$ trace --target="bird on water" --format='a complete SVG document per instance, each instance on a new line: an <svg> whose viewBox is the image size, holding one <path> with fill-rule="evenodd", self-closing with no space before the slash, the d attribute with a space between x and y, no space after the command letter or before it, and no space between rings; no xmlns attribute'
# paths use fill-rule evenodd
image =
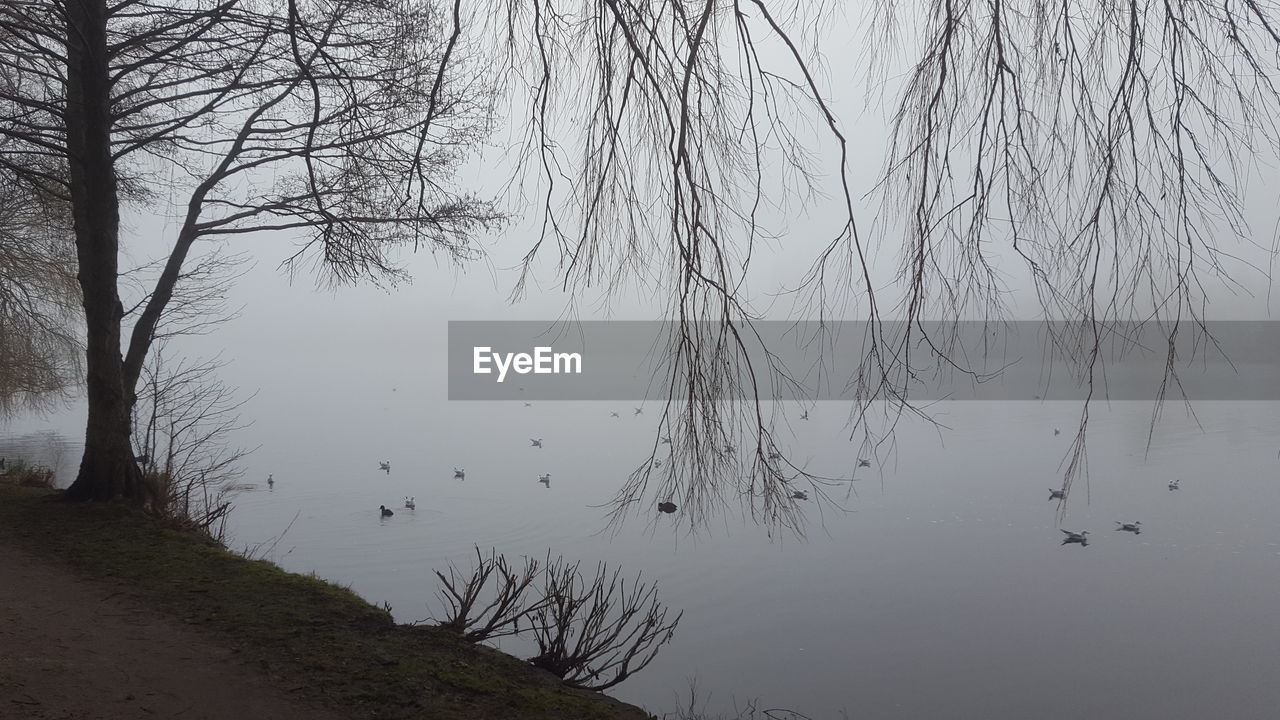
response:
<svg viewBox="0 0 1280 720"><path fill-rule="evenodd" d="M1062 529L1061 531L1065 536L1061 544L1063 545L1070 544L1079 544L1083 546L1087 546L1088 542L1087 536L1089 531L1083 531L1079 533Z"/></svg>

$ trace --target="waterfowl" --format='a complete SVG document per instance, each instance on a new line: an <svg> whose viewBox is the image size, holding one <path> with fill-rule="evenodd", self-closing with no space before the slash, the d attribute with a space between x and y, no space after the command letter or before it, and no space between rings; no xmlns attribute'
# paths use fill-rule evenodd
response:
<svg viewBox="0 0 1280 720"><path fill-rule="evenodd" d="M619 413L615 411L610 411L610 416L614 418L618 418L620 417Z"/></svg>
<svg viewBox="0 0 1280 720"><path fill-rule="evenodd" d="M1050 500L1059 499L1065 499L1065 491L1061 489L1053 489L1049 489L1050 494L1049 498Z"/></svg>
<svg viewBox="0 0 1280 720"><path fill-rule="evenodd" d="M1169 481L1168 488L1170 491L1179 489L1180 485L1180 479Z"/></svg>
<svg viewBox="0 0 1280 720"><path fill-rule="evenodd" d="M406 509L415 509L416 507L415 501L414 497L406 497L404 505Z"/></svg>
<svg viewBox="0 0 1280 720"><path fill-rule="evenodd" d="M809 411L806 410L801 414L800 419L805 421L809 420Z"/></svg>
<svg viewBox="0 0 1280 720"><path fill-rule="evenodd" d="M542 439L530 439L531 445L533 447L542 448Z"/></svg>
<svg viewBox="0 0 1280 720"><path fill-rule="evenodd" d="M1060 429L1056 428L1054 430L1054 435L1056 436L1060 435L1061 431Z"/></svg>
<svg viewBox="0 0 1280 720"><path fill-rule="evenodd" d="M1124 523L1117 521L1117 531L1123 531L1130 532L1136 535L1141 533L1140 521L1136 521L1131 523Z"/></svg>
<svg viewBox="0 0 1280 720"><path fill-rule="evenodd" d="M858 467L870 467L871 465L870 461L866 459L858 458Z"/></svg>
<svg viewBox="0 0 1280 720"><path fill-rule="evenodd" d="M393 515L393 511L385 507L380 505L380 511L382 517L389 517Z"/></svg>
<svg viewBox="0 0 1280 720"><path fill-rule="evenodd" d="M267 481L269 488L273 487L274 485L273 475L269 474Z"/></svg>
<svg viewBox="0 0 1280 720"><path fill-rule="evenodd" d="M465 480L465 469L459 469L455 467L454 470L454 479L461 479Z"/></svg>
<svg viewBox="0 0 1280 720"><path fill-rule="evenodd" d="M542 484L549 489L550 482L551 478L551 474L547 473L539 476L537 481Z"/></svg>
<svg viewBox="0 0 1280 720"><path fill-rule="evenodd" d="M634 409L633 417L635 415L639 415L643 413L643 408L639 407L638 407Z"/></svg>
<svg viewBox="0 0 1280 720"><path fill-rule="evenodd" d="M384 471L389 474L391 467L389 461L380 461L379 464L379 469Z"/></svg>
<svg viewBox="0 0 1280 720"><path fill-rule="evenodd" d="M525 407L532 407L532 403L530 402L524 402L523 405Z"/></svg>
<svg viewBox="0 0 1280 720"><path fill-rule="evenodd" d="M667 501L657 503L659 511L668 514L676 512L677 506L673 502Z"/></svg>
<svg viewBox="0 0 1280 720"><path fill-rule="evenodd" d="M1089 531L1083 531L1079 533L1063 529L1060 531L1066 535L1061 544L1080 544L1083 546L1087 546L1088 542L1087 536Z"/></svg>
<svg viewBox="0 0 1280 720"><path fill-rule="evenodd" d="M806 491L800 490L796 490L791 493L790 498L798 500L809 500L808 495Z"/></svg>

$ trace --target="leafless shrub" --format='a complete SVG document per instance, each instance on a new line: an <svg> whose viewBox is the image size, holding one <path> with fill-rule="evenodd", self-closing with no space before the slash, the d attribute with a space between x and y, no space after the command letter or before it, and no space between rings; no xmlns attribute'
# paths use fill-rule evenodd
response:
<svg viewBox="0 0 1280 720"><path fill-rule="evenodd" d="M7 463L4 471L0 473L6 481L22 487L26 487L52 489L55 485L56 474L52 469L40 465L28 463L22 460L14 460Z"/></svg>
<svg viewBox="0 0 1280 720"><path fill-rule="evenodd" d="M166 346L162 341L145 367L135 409L134 425L144 476L158 494L155 510L190 523L220 540L231 505L230 498L235 482L244 472L238 463L248 452L229 445L229 435L242 427L238 412L245 402L217 378L216 372L224 364L216 359L204 362L171 361Z"/></svg>
<svg viewBox="0 0 1280 720"><path fill-rule="evenodd" d="M527 591L539 575L540 565L536 559L525 557L523 568L515 569L494 549L486 558L477 545L475 549L477 562L469 574L462 573L451 563L447 575L435 570L443 589L437 594L448 608L445 617L438 626L457 633L467 640L477 642L520 632L520 620L540 607L543 600L531 607L525 603Z"/></svg>
<svg viewBox="0 0 1280 720"><path fill-rule="evenodd" d="M663 645L670 641L682 614L667 622L668 609L658 601L656 584L645 585L638 576L632 583L621 577L618 569L610 571L606 564L599 564L593 578L585 582L578 563L569 564L561 556L553 561L548 558L544 576L544 603L530 614L533 623L532 631L540 652L529 660L533 665L550 671L571 686L595 690L602 690L617 685L649 664Z"/></svg>

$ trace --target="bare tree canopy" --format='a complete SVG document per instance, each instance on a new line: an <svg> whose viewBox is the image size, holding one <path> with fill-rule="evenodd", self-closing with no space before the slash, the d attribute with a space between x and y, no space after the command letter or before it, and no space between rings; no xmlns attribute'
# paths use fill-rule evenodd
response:
<svg viewBox="0 0 1280 720"><path fill-rule="evenodd" d="M841 4L754 0L490 0L480 3L391 0L173 0L15 0L0 7L0 69L13 78L0 96L0 164L25 182L53 187L72 203L87 319L90 437L74 496L125 497L136 469L121 438L144 357L195 241L267 230L291 230L308 238L294 262L312 261L336 281L398 277L389 249L410 244L468 258L472 233L499 220L492 205L449 190L450 172L489 128L499 94L525 138L520 170L537 180L543 233L525 263L550 253L568 290L612 289L637 279L661 290L678 329L668 340L665 384L676 389L660 431L679 440L673 463L642 466L617 495L621 512L676 498L690 523L739 500L772 525L798 526L795 483L828 483L773 457L778 452L764 388L787 381L789 368L744 360L758 311L744 295L748 271L767 245L792 248L784 220L823 195L840 211L792 296L808 319L870 319L870 351L848 383L857 389L855 432L868 432L868 411L914 412L903 390L908 379L930 365L971 373L947 333L924 335L916 321L1004 320L1007 290L1023 275L1044 315L1077 324L1079 336L1056 338L1082 382L1090 385L1100 361L1096 342L1117 319L1167 321L1171 347L1180 325L1200 326L1210 283L1231 283L1236 244L1254 242L1243 213L1245 180L1256 164L1276 160L1280 8L1273 2L1100 3L881 2L868 9L862 36L833 40L861 48L859 66L905 81L892 101L889 147L878 192L884 235L872 239L856 225L850 142L827 94L822 28ZM167 264L124 344L117 286L120 202L152 202L167 194L184 212ZM870 256L884 239L900 261L896 284L876 279ZM907 333L887 334L881 322L906 321ZM1086 403L1074 452L1083 454Z"/></svg>
<svg viewBox="0 0 1280 720"><path fill-rule="evenodd" d="M552 249L569 290L639 278L659 286L678 327L666 346L671 394L660 432L679 439L671 463L639 467L615 499L619 513L652 513L653 501L681 499L682 517L696 527L710 510L745 500L753 515L775 525L798 528L796 482L822 492L829 482L769 458L777 452L764 388L787 384L791 369L743 360L759 312L743 295L748 272L767 239L788 249L798 242L767 223L771 216L793 217L821 189L842 215L792 288L805 319L870 319L870 351L853 377L833 379L856 388L853 434L875 443L868 415L874 408L887 420L917 411L904 394L909 379L930 368L978 375L945 328L965 319L987 320L997 332L1012 313L1006 301L1016 285L1035 289L1021 311L1069 322L1067 334L1050 338L1075 376L1090 389L1102 370L1101 339L1118 320L1163 322L1171 353L1164 385L1177 389L1173 345L1177 332L1201 332L1211 286L1231 286L1258 245L1243 216L1248 175L1276 160L1280 111L1280 6L1273 2L1100 3L880 2L865 10L862 36L824 39L858 48L859 67L830 67L832 73L879 76L889 96L889 147L877 193L882 233L871 239L855 225L856 191L849 187L851 147L826 95L821 27L842 4L750 0L573 2L494 0L489 16L511 72L529 91L526 159L543 178L545 232L527 260ZM898 257L897 283L876 279L869 253L882 240ZM1087 402L1064 485L1083 470ZM927 319L945 330L928 334L917 324ZM885 331L889 319L907 332Z"/></svg>
<svg viewBox="0 0 1280 720"><path fill-rule="evenodd" d="M0 93L0 168L24 184L45 186L72 205L86 320L89 420L84 459L69 498L147 500L130 444L130 414L144 361L197 241L285 229L306 238L289 263L312 263L336 283L370 277L392 282L401 275L392 253L398 248L431 249L457 261L475 255L471 235L501 220L490 204L451 189L450 174L490 126L490 95L454 20L429 2L276 0L116 0L20 0L0 6L0 70L10 81ZM162 204L181 207L181 218L163 269L124 337L118 288L121 204Z"/></svg>

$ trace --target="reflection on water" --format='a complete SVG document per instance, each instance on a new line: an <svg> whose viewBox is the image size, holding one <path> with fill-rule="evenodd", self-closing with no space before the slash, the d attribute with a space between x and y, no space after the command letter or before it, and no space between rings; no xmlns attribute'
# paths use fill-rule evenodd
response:
<svg viewBox="0 0 1280 720"><path fill-rule="evenodd" d="M787 457L820 474L855 474L843 512L810 500L808 537L773 539L734 514L695 537L679 530L679 510L630 524L616 537L602 534L605 501L654 445L656 418L594 403L414 403L403 385L395 397L377 397L378 408L360 408L354 396L338 418L273 407L248 436L256 446L230 528L233 547L256 547L290 570L309 571L348 584L375 603L389 602L400 621L424 620L437 610L433 570L470 564L476 544L514 556L558 554L585 564L604 560L658 581L662 600L685 613L675 639L650 667L611 693L654 710L675 708L693 675L715 711L752 698L820 717L919 718L1266 717L1280 704L1280 625L1274 619L1280 592L1280 414L1273 403L1199 404L1196 423L1167 412L1146 453L1149 405L1124 402L1090 412L1088 475L1073 485L1061 523L1044 489L1057 486L1071 438L1078 407L1064 403L948 403L934 407L948 431L907 423L873 458L848 442L842 406L821 403L791 429ZM73 473L77 455L62 441L58 468ZM2 438L0 453L19 454L27 439ZM519 641L504 639L503 649L526 653ZM542 448L529 444L534 430L545 436Z"/></svg>

